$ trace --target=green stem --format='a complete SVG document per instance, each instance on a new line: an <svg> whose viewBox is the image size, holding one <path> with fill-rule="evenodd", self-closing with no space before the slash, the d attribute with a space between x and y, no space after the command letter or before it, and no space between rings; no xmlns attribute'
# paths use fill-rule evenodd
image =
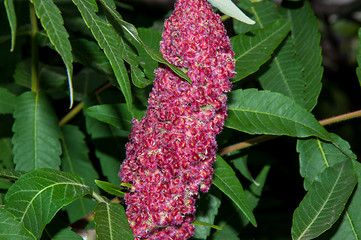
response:
<svg viewBox="0 0 361 240"><path fill-rule="evenodd" d="M35 12L34 6L30 2L30 12L31 32L31 79L32 81L31 90L36 93L39 91L38 66L38 60L39 62L38 55L38 47L36 41L36 35L38 31L37 18Z"/></svg>
<svg viewBox="0 0 361 240"><path fill-rule="evenodd" d="M109 203L104 199L103 199L101 195L100 195L95 192L93 192L92 195L100 204L100 202L107 203Z"/></svg>
<svg viewBox="0 0 361 240"><path fill-rule="evenodd" d="M263 135L232 145L228 146L224 148L220 149L219 153L221 156L224 155L228 154L234 151L243 149L275 138L279 136L271 135ZM357 110L359 111L356 111L344 114L319 121L320 124L324 126L349 120L354 118L361 117L361 110Z"/></svg>

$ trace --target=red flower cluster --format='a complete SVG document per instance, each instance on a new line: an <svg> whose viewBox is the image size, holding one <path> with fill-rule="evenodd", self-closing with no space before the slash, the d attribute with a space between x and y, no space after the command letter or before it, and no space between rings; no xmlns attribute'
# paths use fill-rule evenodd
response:
<svg viewBox="0 0 361 240"><path fill-rule="evenodd" d="M126 158L121 167L120 176L123 182L133 184L132 188L125 198L127 206L127 217L136 239L187 239L194 234L194 226L190 224L195 218L195 203L199 195L199 189L206 193L211 185L213 172L212 165L215 160L217 145L215 138L217 134L221 132L227 113L226 102L227 98L225 93L231 90L231 84L229 80L233 75L235 66L229 38L227 36L219 15L213 13L211 7L206 0L178 0L175 6L175 10L169 19L165 21L161 51L165 59L171 63L185 70L192 81L192 85L176 75L168 68L163 66L155 70L155 77L153 90L149 96L149 105L145 116L139 121L134 119L132 130L129 136L129 142L126 146Z"/></svg>

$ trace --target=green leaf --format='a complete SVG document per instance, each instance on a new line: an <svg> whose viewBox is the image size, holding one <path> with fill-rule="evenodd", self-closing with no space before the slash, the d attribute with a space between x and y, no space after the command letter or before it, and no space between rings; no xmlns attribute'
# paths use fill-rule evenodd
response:
<svg viewBox="0 0 361 240"><path fill-rule="evenodd" d="M4 178L9 180L14 181L18 180L21 176L25 174L26 173L22 171L18 171L9 169L2 169L4 170L0 170L0 178Z"/></svg>
<svg viewBox="0 0 361 240"><path fill-rule="evenodd" d="M240 34L245 33L251 30L257 29L261 29L276 22L282 18L277 11L277 6L274 2L270 1L237 1L239 2L238 6L247 12L247 14L255 20L256 24L252 25L247 25L235 20L233 22L235 33Z"/></svg>
<svg viewBox="0 0 361 240"><path fill-rule="evenodd" d="M304 177L304 187L307 191L311 185L320 173L327 167L331 167L337 163L350 159L349 156L354 154L350 153L347 155L338 149L334 144L321 140L317 138L311 138L307 139L299 139L297 143L297 151L300 155L300 172L302 177ZM342 145L346 147L342 148L349 151L350 147L348 143L339 137L334 134L334 138L338 145Z"/></svg>
<svg viewBox="0 0 361 240"><path fill-rule="evenodd" d="M263 64L270 58L273 51L278 46L288 33L290 29L290 23L283 20L280 20L271 25L268 26L263 29L258 29L251 32L251 34L241 34L236 36L232 38L232 49L234 50L235 54L234 58L236 59L236 75L231 81L238 81L251 74L257 71L260 67Z"/></svg>
<svg viewBox="0 0 361 240"><path fill-rule="evenodd" d="M200 221L195 221L191 223L192 225L201 226L207 227L209 228L213 228L218 230L222 230L222 228L216 225L215 225L208 223Z"/></svg>
<svg viewBox="0 0 361 240"><path fill-rule="evenodd" d="M12 169L14 168L13 157L12 147L13 147L11 143L11 138L9 137L5 137L7 138L0 138L0 169Z"/></svg>
<svg viewBox="0 0 361 240"><path fill-rule="evenodd" d="M70 125L65 125L61 127L62 137L63 154L61 159L62 165L61 164L63 170L72 174L80 176L84 179L86 185L92 187L95 192L97 188L93 181L99 177L90 160L88 156L89 151L87 146L84 140L85 136L79 129L78 127ZM85 198L81 198L67 206L66 210L68 214L70 222L74 222L89 213L93 210L95 206L95 202Z"/></svg>
<svg viewBox="0 0 361 240"><path fill-rule="evenodd" d="M97 120L90 117L86 116L86 124L87 132L91 135L92 141L95 146L95 153L100 162L102 172L108 179L108 181L116 185L120 185L121 182L118 174L122 160L125 159L125 152L124 147L128 139L126 138L130 131L124 131L107 124L100 122ZM87 99L84 105L84 109L92 105L91 100Z"/></svg>
<svg viewBox="0 0 361 240"><path fill-rule="evenodd" d="M361 182L361 163L354 161L354 167L358 176L358 184L351 197L345 211L340 219L338 220L339 226L335 226L325 233L326 234L321 235L320 239L329 240L345 240L343 239L352 240L361 240L361 217L360 213L361 209L360 205L361 197L361 188L360 190Z"/></svg>
<svg viewBox="0 0 361 240"><path fill-rule="evenodd" d="M132 126L132 119L135 118L139 120L145 115L144 111L136 109L137 108L133 107L131 112L126 108L125 104L104 104L100 105L96 105L86 109L85 114L102 122L104 122L125 131L128 135Z"/></svg>
<svg viewBox="0 0 361 240"><path fill-rule="evenodd" d="M17 22L16 15L15 11L14 4L13 0L4 0L5 8L7 13L7 17L8 19L11 31L11 47L10 52L14 51L15 45L16 36L17 26Z"/></svg>
<svg viewBox="0 0 361 240"><path fill-rule="evenodd" d="M15 218L11 213L4 209L0 209L0 238L5 240L34 240L36 239L21 223L16 220L15 219Z"/></svg>
<svg viewBox="0 0 361 240"><path fill-rule="evenodd" d="M113 77L114 73L110 64L109 61L106 56L101 50L98 45L93 41L88 40L83 38L79 39L78 39L71 41L73 48L74 46L73 53L75 61L79 62L88 67L89 67L102 74Z"/></svg>
<svg viewBox="0 0 361 240"><path fill-rule="evenodd" d="M304 106L307 110L311 111L315 106L322 87L321 81L323 73L322 60L322 56L320 42L321 37L318 28L317 18L315 16L312 9L311 9L309 1L302 1L295 3L289 3L289 8L281 7L280 12L285 18L292 22L291 33L290 38L294 39L293 40L294 55L291 57L297 59L300 64L301 68L304 85L302 92L304 100Z"/></svg>
<svg viewBox="0 0 361 240"><path fill-rule="evenodd" d="M70 227L62 229L59 231L57 228L58 232L55 233L55 235L50 236L49 239L54 240L83 240L83 238L74 232L72 231Z"/></svg>
<svg viewBox="0 0 361 240"><path fill-rule="evenodd" d="M99 203L95 209L94 215L94 219L96 226L97 240L120 240L118 239L126 240L134 240L132 229L131 231L125 212L124 208L119 204L113 203L108 204L106 203Z"/></svg>
<svg viewBox="0 0 361 240"><path fill-rule="evenodd" d="M212 227L219 230L223 229L213 224L216 217L218 213L218 210L221 204L222 195L220 191L216 188L213 185L208 193L201 196L200 200L197 201L196 221L192 222L192 225L196 225L195 231L194 238L199 239L206 239L210 234Z"/></svg>
<svg viewBox="0 0 361 240"><path fill-rule="evenodd" d="M214 165L214 169L213 184L218 188L232 200L244 214L254 226L257 226L256 220L254 216L247 200L242 186L235 174L232 168L218 155L216 161Z"/></svg>
<svg viewBox="0 0 361 240"><path fill-rule="evenodd" d="M1 88L0 86L0 114L2 114L13 113L13 112L15 108L15 100L16 96L10 92L5 88Z"/></svg>
<svg viewBox="0 0 361 240"><path fill-rule="evenodd" d="M305 84L302 77L301 65L299 64L298 60L294 58L295 53L293 47L294 44L292 38L287 38L280 46L274 54L272 59L269 64L263 66L262 72L259 78L261 84L263 89L281 93L293 99L298 105L305 107L305 102L303 89Z"/></svg>
<svg viewBox="0 0 361 240"><path fill-rule="evenodd" d="M52 107L43 93L36 94L32 92L26 92L17 98L16 102L16 106L14 114L15 121L13 127L14 135L12 139L14 156L14 161L16 165L16 170L30 171L35 169L46 168L59 169L61 149L60 140L60 133L57 122L57 119Z"/></svg>
<svg viewBox="0 0 361 240"><path fill-rule="evenodd" d="M124 188L118 186L105 181L95 180L95 182L97 186L105 191L110 194L120 197L124 197L125 195Z"/></svg>
<svg viewBox="0 0 361 240"><path fill-rule="evenodd" d="M145 78L145 75L143 71L137 67L132 65L131 68L131 75L132 81L135 86L139 88L143 88L149 85L153 82L153 79L149 79Z"/></svg>
<svg viewBox="0 0 361 240"><path fill-rule="evenodd" d="M309 191L296 210L293 217L292 236L293 239L311 239L315 238L331 227L341 214L352 191L357 182L357 178L354 169L350 160L346 160L324 170L318 179L314 181L309 190Z"/></svg>
<svg viewBox="0 0 361 240"><path fill-rule="evenodd" d="M230 103L228 106L228 118L224 126L251 134L260 134L285 135L297 137L302 137L317 136L323 139L330 141L330 137L328 133L318 122L311 113L295 103L292 99L281 94L267 91L259 91L255 89L249 89L245 90L236 90L231 92Z"/></svg>
<svg viewBox="0 0 361 240"><path fill-rule="evenodd" d="M72 64L73 60L71 44L68 38L69 36L64 26L63 27L64 22L59 10L52 0L45 1L41 0L30 0L34 4L36 15L37 15L51 42L63 60L67 70L69 88L70 98L70 108L73 103L73 95L72 82L73 68Z"/></svg>
<svg viewBox="0 0 361 240"><path fill-rule="evenodd" d="M154 61L145 50L143 46L138 43L138 42L131 38L130 41L132 41L137 50L138 54L138 63L141 68L143 68L145 74L148 79L153 79L155 78L154 71L158 66L158 62ZM160 43L162 39L161 33L157 31L151 29L143 28L138 28L138 32L139 36L143 41L145 45L152 49L155 49L159 51Z"/></svg>
<svg viewBox="0 0 361 240"><path fill-rule="evenodd" d="M255 22L244 14L231 0L208 0L213 6L217 8L222 12L227 15L238 20L247 24L255 24Z"/></svg>
<svg viewBox="0 0 361 240"><path fill-rule="evenodd" d="M233 159L231 161L234 166L242 175L243 176L249 180L249 181L254 182L254 180L251 173L248 168L247 163L247 155L246 155Z"/></svg>
<svg viewBox="0 0 361 240"><path fill-rule="evenodd" d="M361 87L361 27L358 32L358 51L357 60L358 66L356 70L356 71L359 81Z"/></svg>
<svg viewBox="0 0 361 240"><path fill-rule="evenodd" d="M153 49L147 45L146 46L142 40L141 40L139 36L136 28L131 24L125 21L120 17L119 13L115 11L115 9L108 5L106 1L103 0L99 0L102 4L109 12L125 31L134 39L140 44L143 46L146 51L152 58L154 60L161 63L165 64L173 70L177 75L191 83L191 81L187 74L177 67L171 64L163 58L164 57L160 54L158 50Z"/></svg>
<svg viewBox="0 0 361 240"><path fill-rule="evenodd" d="M95 14L98 9L96 2L93 0L73 0L74 3L78 8L85 22L92 32L99 45L104 51L105 54L109 60L114 72L116 78L122 92L126 100L128 108L130 109L132 105L131 89L126 67L122 58L122 52L119 46L121 40L119 36L112 26L107 22Z"/></svg>
<svg viewBox="0 0 361 240"><path fill-rule="evenodd" d="M65 172L62 172L51 169L37 169L24 175L12 185L6 194L5 199L6 200L5 209L12 213L18 221L24 225L36 238L40 237L44 228L62 207L87 194L92 194L92 189L85 185L81 178Z"/></svg>

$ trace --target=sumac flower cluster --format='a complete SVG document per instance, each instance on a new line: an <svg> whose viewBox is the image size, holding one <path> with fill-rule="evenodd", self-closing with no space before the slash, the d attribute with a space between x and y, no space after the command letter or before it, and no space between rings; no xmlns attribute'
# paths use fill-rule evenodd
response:
<svg viewBox="0 0 361 240"><path fill-rule="evenodd" d="M132 189L125 196L127 207L127 217L136 239L186 239L194 235L194 226L190 223L195 220L195 203L200 191L207 192L211 186L213 172L212 165L215 160L217 145L215 138L217 134L221 132L227 114L226 99L226 92L231 91L231 84L229 80L234 74L234 61L229 38L223 25L220 16L212 12L212 8L206 0L177 0L173 14L165 21L163 39L160 44L163 57L173 64L186 71L192 82L191 84L179 77L167 67L162 66L155 70L154 86L148 101L149 105L146 112L146 116L139 121L133 119L133 125L126 148L126 158L121 167L119 175L123 182L132 184Z"/></svg>

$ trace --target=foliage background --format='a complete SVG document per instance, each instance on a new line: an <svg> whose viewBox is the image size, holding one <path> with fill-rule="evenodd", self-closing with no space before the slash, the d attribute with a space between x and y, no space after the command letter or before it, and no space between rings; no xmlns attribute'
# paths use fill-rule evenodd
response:
<svg viewBox="0 0 361 240"><path fill-rule="evenodd" d="M310 1L318 19L322 38L324 75L323 80L323 88L317 105L313 113L318 120L361 109L360 86L355 72L358 37L357 32L361 24L361 7L359 1L350 1L336 7L340 2L328 4L324 1ZM248 155L248 168L254 177L268 164L271 168L259 204L255 211L258 223L257 229L250 225L240 232L242 239L289 239L293 212L306 193L303 189L303 180L299 173L298 155L295 150L296 140L288 137L280 137L244 150ZM28 40L29 22L29 12L23 1L15 1L19 29L14 51L10 53L9 28L4 5L0 3L0 37L0 74L0 82L15 94L19 94L29 87L26 64L31 55L31 46ZM44 78L53 80L42 82L53 102L56 116L60 119L68 114L67 78L62 59L54 51L40 33L37 39L42 47L38 48L40 62L46 63L45 67L40 66ZM143 27L161 31L164 18L169 14L172 7L172 1L162 2L123 1L127 4L125 8L121 7L124 20L133 24L137 27ZM69 123L78 126L83 133L89 132L83 136L87 142L92 142L89 146L89 158L97 170L107 168L95 160L105 151L112 152L111 161L116 157L120 162L124 155L122 148L108 145L110 149L98 149L97 144L106 141L111 141L108 136L97 136L96 124L90 120L84 125L86 116L78 113ZM74 63L74 98L77 103L110 80L106 73L100 74L85 68L81 63ZM0 167L9 169L13 168L11 138L13 134L10 127L15 119L9 114L0 116ZM360 157L361 151L361 121L357 119L326 127L328 131L337 133L349 142L354 153ZM73 16L80 16L73 3L66 0L55 1L61 9L65 24L71 31L71 38L92 36L87 27ZM235 212L229 199L224 197L215 224L228 227L234 223L233 229L239 229L239 224L242 220ZM85 106L90 106L93 102L104 103L113 103L124 102L124 97L118 89L111 87L102 92L96 97L88 97ZM230 130L226 129L219 138L220 148L230 144L246 140L250 136L240 133L229 140ZM146 97L151 88L138 89L133 86L132 91L138 98L136 104L141 109L146 108ZM115 176L106 176L107 170L101 172L88 169L92 176L117 184L121 181ZM256 75L252 75L235 85L243 88L258 87ZM224 21L230 34L234 34L232 20L228 19ZM250 182L239 173L238 175L245 189ZM126 138L120 141L118 146L124 146ZM67 213L61 211L60 218L65 217ZM216 189L212 189L215 195L219 194ZM126 136L126 133L118 132L119 135ZM64 131L72 131L69 126ZM21 82L13 83L14 78ZM72 216L74 220L80 216ZM225 230L232 234L232 230ZM327 235L322 237L327 240Z"/></svg>

